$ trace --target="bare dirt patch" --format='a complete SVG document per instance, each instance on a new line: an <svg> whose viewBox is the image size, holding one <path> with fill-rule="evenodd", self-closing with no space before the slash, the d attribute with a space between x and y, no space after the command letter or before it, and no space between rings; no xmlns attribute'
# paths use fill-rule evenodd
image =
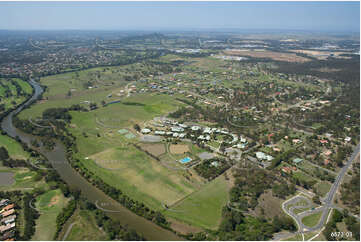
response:
<svg viewBox="0 0 361 242"><path fill-rule="evenodd" d="M324 67L326 68L313 69L321 72L336 72L342 70L340 69L332 68L328 68Z"/></svg>
<svg viewBox="0 0 361 242"><path fill-rule="evenodd" d="M55 195L57 196L52 197L50 203L49 202L48 207L50 207L57 204L58 203L60 198L59 199L59 195Z"/></svg>
<svg viewBox="0 0 361 242"><path fill-rule="evenodd" d="M142 149L148 152L157 157L165 153L166 152L165 145L161 143L157 144L142 144L140 145Z"/></svg>
<svg viewBox="0 0 361 242"><path fill-rule="evenodd" d="M189 151L189 149L188 145L184 144L182 144L172 145L174 144L170 145L170 152L173 154L184 154L184 153Z"/></svg>
<svg viewBox="0 0 361 242"><path fill-rule="evenodd" d="M193 233L201 232L202 230L202 229L188 225L171 218L167 218L171 223L171 228L176 231L182 234Z"/></svg>
<svg viewBox="0 0 361 242"><path fill-rule="evenodd" d="M258 50L259 51L253 50L227 50L229 51L224 51L224 53L230 55L241 56L259 58L269 58L277 61L296 62L305 62L310 61L310 59L303 57L295 55L297 54L289 53L284 53L271 51L263 50L262 51Z"/></svg>
<svg viewBox="0 0 361 242"><path fill-rule="evenodd" d="M316 58L320 60L324 60L328 58L331 54L336 58L344 58L346 59L351 57L344 56L340 56L343 54L347 54L347 52L339 52L327 51L309 50L292 50L292 52L305 54Z"/></svg>

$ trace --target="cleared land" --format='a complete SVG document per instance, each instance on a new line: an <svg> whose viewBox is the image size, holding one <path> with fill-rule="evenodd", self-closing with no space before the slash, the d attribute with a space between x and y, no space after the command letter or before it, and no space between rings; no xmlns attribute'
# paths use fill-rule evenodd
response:
<svg viewBox="0 0 361 242"><path fill-rule="evenodd" d="M184 153L189 151L189 149L188 145L184 144L175 144L177 145L172 144L171 146L170 144L170 152L173 154L184 154Z"/></svg>
<svg viewBox="0 0 361 242"><path fill-rule="evenodd" d="M228 51L224 51L225 54L232 55L242 56L258 58L268 58L279 61L296 62L305 62L311 60L304 57L298 56L295 54L290 53L272 52L274 51L261 50L255 51L257 50L230 50Z"/></svg>
<svg viewBox="0 0 361 242"><path fill-rule="evenodd" d="M228 200L228 186L227 182L224 177L225 176L220 176L211 182L207 184L198 191L183 199L175 204L170 206L170 209L165 212L166 215L173 218L198 227L209 229L216 229L221 221L221 215L222 209L226 204Z"/></svg>
<svg viewBox="0 0 361 242"><path fill-rule="evenodd" d="M150 206L157 208L161 208L163 203L170 204L194 191L196 186L191 183L197 183L197 181L189 181L182 175L182 171L178 171L170 170L164 167L157 161L151 158L145 153L132 146L122 148L113 148L96 154L92 156L86 162L87 167L98 175L106 182L111 185L119 188L137 200L143 201ZM106 166L110 169L99 168L98 164L102 167ZM118 170L113 170L115 168Z"/></svg>
<svg viewBox="0 0 361 242"><path fill-rule="evenodd" d="M150 153L155 156L159 156L165 153L166 152L165 145L161 143L157 144L142 143L141 145L140 145L142 149Z"/></svg>

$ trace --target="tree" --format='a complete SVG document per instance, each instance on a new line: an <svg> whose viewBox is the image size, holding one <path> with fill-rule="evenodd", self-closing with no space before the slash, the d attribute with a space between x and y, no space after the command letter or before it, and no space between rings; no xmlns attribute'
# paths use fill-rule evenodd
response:
<svg viewBox="0 0 361 242"><path fill-rule="evenodd" d="M319 204L321 204L320 197L317 195L315 195L312 199L314 203Z"/></svg>
<svg viewBox="0 0 361 242"><path fill-rule="evenodd" d="M0 160L5 160L9 159L9 155L7 149L4 147L0 147Z"/></svg>
<svg viewBox="0 0 361 242"><path fill-rule="evenodd" d="M136 131L140 132L141 129L139 125L138 124L134 124L134 126L133 126Z"/></svg>

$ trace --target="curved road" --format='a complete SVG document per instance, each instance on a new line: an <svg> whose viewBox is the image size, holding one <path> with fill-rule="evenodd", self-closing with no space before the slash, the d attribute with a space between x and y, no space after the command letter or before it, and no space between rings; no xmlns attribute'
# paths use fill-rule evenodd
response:
<svg viewBox="0 0 361 242"><path fill-rule="evenodd" d="M299 202L300 196L299 194L296 196L286 201L282 204L282 208L284 212L293 218L296 222L299 228L298 232L300 233L317 231L323 228L326 222L330 210L334 207L333 203L335 195L347 171L350 167L353 161L357 156L360 152L360 145L358 145L347 162L338 174L334 182L326 196L322 201L323 204L319 207L318 207L313 210L308 210L299 214L295 214L293 210L297 208L308 208L309 204L305 206L297 206L286 209L287 205L293 204ZM310 227L307 226L302 223L302 218L318 212L322 212L321 218L317 225ZM306 201L309 203L310 202L306 197Z"/></svg>

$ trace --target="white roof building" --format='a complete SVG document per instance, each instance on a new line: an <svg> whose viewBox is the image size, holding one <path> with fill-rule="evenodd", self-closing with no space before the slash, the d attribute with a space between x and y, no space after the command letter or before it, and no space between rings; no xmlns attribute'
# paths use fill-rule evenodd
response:
<svg viewBox="0 0 361 242"><path fill-rule="evenodd" d="M144 128L140 131L144 134L147 134L151 132L151 130L147 128Z"/></svg>
<svg viewBox="0 0 361 242"><path fill-rule="evenodd" d="M206 127L203 131L203 133L211 134L212 132L210 128L208 127Z"/></svg>
<svg viewBox="0 0 361 242"><path fill-rule="evenodd" d="M350 142L351 141L351 137L347 137L343 140L346 142Z"/></svg>
<svg viewBox="0 0 361 242"><path fill-rule="evenodd" d="M266 160L270 161L274 159L273 157L262 152L256 152L256 157L260 160Z"/></svg>
<svg viewBox="0 0 361 242"><path fill-rule="evenodd" d="M192 131L196 131L200 129L200 127L198 126L192 126L191 129Z"/></svg>
<svg viewBox="0 0 361 242"><path fill-rule="evenodd" d="M171 131L174 132L182 132L185 130L183 128L179 127L173 127L175 126L171 127Z"/></svg>
<svg viewBox="0 0 361 242"><path fill-rule="evenodd" d="M183 138L187 135L185 133L181 133L180 135L179 133L179 138Z"/></svg>
<svg viewBox="0 0 361 242"><path fill-rule="evenodd" d="M165 133L165 131L157 131L159 130L155 131L155 134L158 135L164 135Z"/></svg>
<svg viewBox="0 0 361 242"><path fill-rule="evenodd" d="M240 137L240 142L244 143L248 141L243 137Z"/></svg>

